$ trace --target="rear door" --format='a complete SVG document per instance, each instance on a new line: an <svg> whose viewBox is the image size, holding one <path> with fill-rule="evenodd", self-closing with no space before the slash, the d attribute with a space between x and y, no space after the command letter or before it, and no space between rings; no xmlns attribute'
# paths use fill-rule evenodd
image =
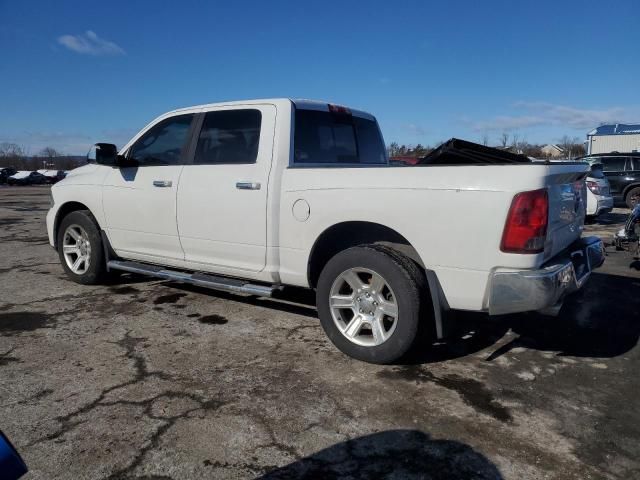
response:
<svg viewBox="0 0 640 480"><path fill-rule="evenodd" d="M165 118L151 127L137 139L125 154L131 165L119 168L113 168L107 177L103 187L103 205L109 238L115 251L122 257L174 265L178 265L185 259L178 235L176 217L176 194L180 175L184 166L187 147L192 133L191 128L195 115L191 113Z"/></svg>
<svg viewBox="0 0 640 480"><path fill-rule="evenodd" d="M640 157L637 156L633 157L628 158L626 174L624 178L625 183L625 187L628 187L625 193L628 194L632 186L637 187L640 182ZM635 203L639 202L636 198ZM625 201L629 201L628 197Z"/></svg>
<svg viewBox="0 0 640 480"><path fill-rule="evenodd" d="M622 198L624 188L628 183L625 179L627 174L626 171L629 161L628 157L620 156L609 156L605 157L600 157L600 161L603 165L603 172L609 181L611 194L619 200L623 199Z"/></svg>
<svg viewBox="0 0 640 480"><path fill-rule="evenodd" d="M269 176L271 168L276 116L276 106L268 104L242 106L218 107L203 114L202 125L198 133L192 163L184 167L177 195L177 216L180 239L189 268L232 274L261 271L266 263L267 220L266 215Z"/></svg>

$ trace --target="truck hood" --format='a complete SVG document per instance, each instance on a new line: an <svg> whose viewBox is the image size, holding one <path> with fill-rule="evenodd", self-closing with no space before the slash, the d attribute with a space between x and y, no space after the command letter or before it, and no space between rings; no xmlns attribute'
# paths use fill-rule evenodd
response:
<svg viewBox="0 0 640 480"><path fill-rule="evenodd" d="M101 184L102 179L107 168L111 168L93 164L87 164L69 171L64 179L56 184L61 186L77 184Z"/></svg>

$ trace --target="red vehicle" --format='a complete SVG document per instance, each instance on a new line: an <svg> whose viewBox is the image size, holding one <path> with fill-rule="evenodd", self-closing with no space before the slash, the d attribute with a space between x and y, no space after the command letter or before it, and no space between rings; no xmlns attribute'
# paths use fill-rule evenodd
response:
<svg viewBox="0 0 640 480"><path fill-rule="evenodd" d="M389 158L391 165L407 166L411 166L415 165L420 161L421 157L405 156L394 156Z"/></svg>

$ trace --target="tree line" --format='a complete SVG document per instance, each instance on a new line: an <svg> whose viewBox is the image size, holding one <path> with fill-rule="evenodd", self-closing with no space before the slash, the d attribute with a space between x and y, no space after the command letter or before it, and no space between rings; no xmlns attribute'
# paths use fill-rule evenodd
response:
<svg viewBox="0 0 640 480"><path fill-rule="evenodd" d="M18 170L37 170L41 169L58 170L69 170L86 163L86 158L81 156L66 155L51 147L46 147L42 149L35 155L27 155L24 148L17 144L3 141L0 145L0 168L8 167L12 167Z"/></svg>
<svg viewBox="0 0 640 480"><path fill-rule="evenodd" d="M500 135L498 145L491 145L497 148L535 158L542 159L550 157L542 151L545 144L533 144L528 142L526 138L522 137L517 133L509 133L505 132ZM388 145L387 150L390 157L408 156L409 157L423 157L445 142L437 142L433 147L420 144L414 145L401 145L396 142L393 142ZM586 155L586 151L583 144L578 137L570 137L564 134L555 145L561 148L563 152L560 157L568 159L574 159ZM478 142L489 147L489 137L485 133Z"/></svg>

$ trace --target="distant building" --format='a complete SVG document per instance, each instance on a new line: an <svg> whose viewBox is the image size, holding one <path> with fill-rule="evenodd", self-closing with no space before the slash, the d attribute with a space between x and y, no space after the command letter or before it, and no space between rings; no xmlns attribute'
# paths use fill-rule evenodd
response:
<svg viewBox="0 0 640 480"><path fill-rule="evenodd" d="M553 144L548 144L541 148L542 155L546 158L555 158L564 157L565 153L563 149L557 145Z"/></svg>
<svg viewBox="0 0 640 480"><path fill-rule="evenodd" d="M594 129L587 134L587 150L588 154L592 154L616 152L636 152L640 151L640 124L613 124L611 125L603 125Z"/></svg>

